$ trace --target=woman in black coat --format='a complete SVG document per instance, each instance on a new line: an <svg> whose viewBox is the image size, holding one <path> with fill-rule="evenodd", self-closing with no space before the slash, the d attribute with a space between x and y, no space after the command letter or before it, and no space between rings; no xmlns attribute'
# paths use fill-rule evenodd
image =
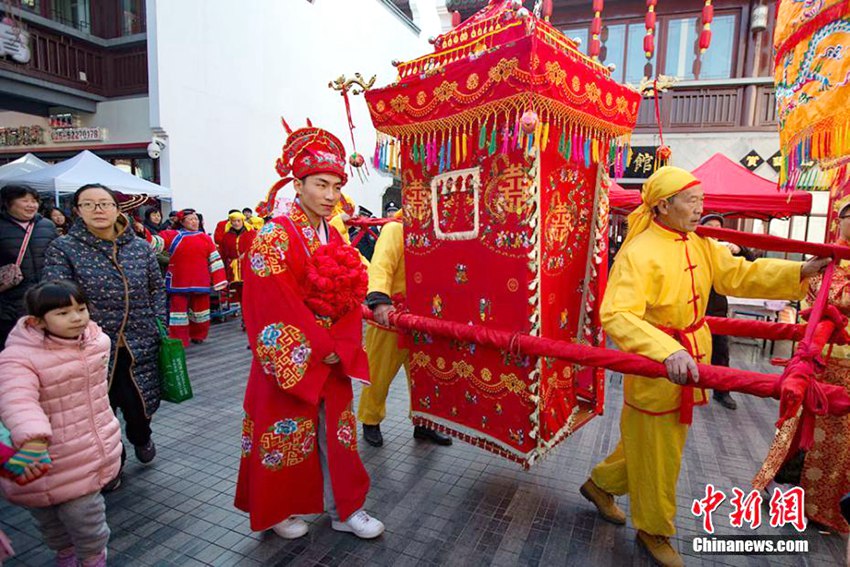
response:
<svg viewBox="0 0 850 567"><path fill-rule="evenodd" d="M55 240L46 252L44 279L66 279L76 281L87 295L92 316L113 341L109 375L109 396L114 411L121 410L126 423L127 438L134 446L137 460L148 464L155 456L155 447L151 435L151 417L160 404L160 379L158 371L159 334L155 320L164 320L167 312L165 288L154 252L145 240L136 236L126 217L118 212L118 202L113 192L101 184L85 185L74 194L74 212L79 217L66 235Z"/></svg>
<svg viewBox="0 0 850 567"><path fill-rule="evenodd" d="M159 232L167 228L162 219L162 215L160 210L155 208L150 208L144 212L144 220L143 225L153 236L158 235Z"/></svg>
<svg viewBox="0 0 850 567"><path fill-rule="evenodd" d="M56 227L51 221L38 214L39 196L35 190L24 186L8 185L0 191L0 266L12 264L16 262L28 228L32 227L30 241L20 266L23 279L17 286L0 293L0 351L4 347L6 339L19 318L26 314L23 298L27 290L41 280L45 251L50 243L57 237Z"/></svg>

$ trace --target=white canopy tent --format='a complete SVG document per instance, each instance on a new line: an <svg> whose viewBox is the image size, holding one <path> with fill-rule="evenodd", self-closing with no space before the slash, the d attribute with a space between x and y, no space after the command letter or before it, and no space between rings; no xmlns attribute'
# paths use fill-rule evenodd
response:
<svg viewBox="0 0 850 567"><path fill-rule="evenodd" d="M129 195L137 195L141 194L162 199L171 199L171 190L137 177L114 166L87 150L69 159L54 165L12 177L0 178L0 186L12 184L27 186L41 192L49 192L55 194L57 201L60 195L73 193L81 186L92 183L99 183L121 193Z"/></svg>
<svg viewBox="0 0 850 567"><path fill-rule="evenodd" d="M49 167L47 163L30 153L28 153L20 158L0 167L0 179L4 179L10 177L14 177Z"/></svg>

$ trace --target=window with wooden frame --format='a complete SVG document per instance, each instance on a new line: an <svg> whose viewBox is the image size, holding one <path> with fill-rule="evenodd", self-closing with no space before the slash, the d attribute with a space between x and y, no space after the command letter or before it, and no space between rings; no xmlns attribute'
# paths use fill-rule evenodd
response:
<svg viewBox="0 0 850 567"><path fill-rule="evenodd" d="M636 84L645 76L654 74L656 59L655 52L651 60L647 61L643 47L643 40L646 30L642 20L616 21L607 23L603 28L600 37L601 44L600 61L606 65L615 64L615 69L612 73L612 78L620 82ZM582 38L580 50L586 54L589 41L589 28L584 26L562 30L569 38Z"/></svg>
<svg viewBox="0 0 850 567"><path fill-rule="evenodd" d="M666 29L664 56L664 74L683 80L693 80L698 79L707 80L727 79L733 76L733 65L736 60L737 16L734 12L716 14L711 24L712 38L710 47L705 53L699 54L699 36L702 25L699 15L690 15L666 18L663 24Z"/></svg>
<svg viewBox="0 0 850 567"><path fill-rule="evenodd" d="M740 16L737 11L717 12L711 25L713 34L711 46L705 53L699 54L698 40L701 27L701 14L697 12L659 17L656 24L657 47L651 60L647 61L643 47L643 41L646 31L643 19L613 20L605 22L600 38L601 44L600 61L605 64L616 65L611 77L620 82L636 84L645 76L660 74L673 75L681 80L708 79L727 79L735 76ZM562 29L567 38L581 38L581 52L586 54L589 41L589 25L581 25Z"/></svg>
<svg viewBox="0 0 850 567"><path fill-rule="evenodd" d="M74 28L87 33L91 33L91 10L89 0L52 0L50 11L50 19L60 23Z"/></svg>
<svg viewBox="0 0 850 567"><path fill-rule="evenodd" d="M123 36L142 33L145 31L145 4L143 0L122 0L121 13L121 28Z"/></svg>

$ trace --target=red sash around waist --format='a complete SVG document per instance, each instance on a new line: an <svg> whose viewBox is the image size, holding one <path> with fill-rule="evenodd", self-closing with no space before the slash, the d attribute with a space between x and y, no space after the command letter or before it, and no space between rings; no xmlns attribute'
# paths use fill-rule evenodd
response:
<svg viewBox="0 0 850 567"><path fill-rule="evenodd" d="M706 319L703 317L696 322L684 329L677 329L656 325L655 326L660 330L673 338L683 346L692 357L698 362L704 355L698 353L696 345L691 342L689 336L695 333L703 327L706 323ZM694 384L690 382L682 386L681 393L680 418L680 423L691 425L693 419L694 395Z"/></svg>

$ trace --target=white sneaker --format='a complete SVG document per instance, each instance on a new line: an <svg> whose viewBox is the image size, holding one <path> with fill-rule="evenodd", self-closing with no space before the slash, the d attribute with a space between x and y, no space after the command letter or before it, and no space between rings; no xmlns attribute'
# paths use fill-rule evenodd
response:
<svg viewBox="0 0 850 567"><path fill-rule="evenodd" d="M302 537L308 533L309 527L307 523L299 517L292 516L273 526L272 529L276 534L285 539L296 539Z"/></svg>
<svg viewBox="0 0 850 567"><path fill-rule="evenodd" d="M360 538L365 539L372 539L381 535L384 531L385 527L382 522L372 517L364 511L360 510L349 517L345 522L339 521L332 521L332 528L337 531L353 533Z"/></svg>

